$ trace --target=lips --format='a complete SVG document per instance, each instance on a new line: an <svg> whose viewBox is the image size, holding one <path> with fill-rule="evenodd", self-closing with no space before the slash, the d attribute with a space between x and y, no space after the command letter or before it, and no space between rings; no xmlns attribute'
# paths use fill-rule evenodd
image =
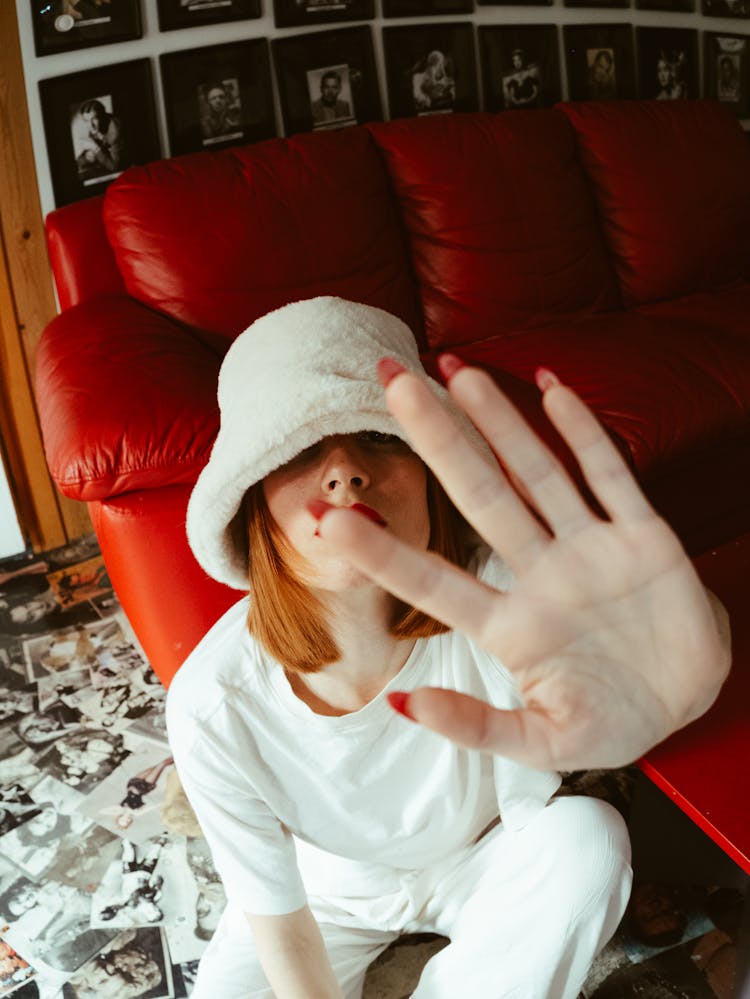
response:
<svg viewBox="0 0 750 999"><path fill-rule="evenodd" d="M350 508L365 516L378 525L383 527L387 526L387 522L377 511L363 503L354 503Z"/></svg>
<svg viewBox="0 0 750 999"><path fill-rule="evenodd" d="M378 526L387 527L387 522L378 511L370 507L363 503L354 503L348 508L366 517ZM332 505L320 500L312 500L307 505L308 510L318 522L330 509L335 509ZM318 527L315 531L315 537L320 537Z"/></svg>

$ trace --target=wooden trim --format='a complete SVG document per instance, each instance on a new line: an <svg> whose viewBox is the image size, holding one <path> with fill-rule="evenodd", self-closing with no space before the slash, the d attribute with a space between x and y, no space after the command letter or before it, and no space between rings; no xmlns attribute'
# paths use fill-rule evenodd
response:
<svg viewBox="0 0 750 999"><path fill-rule="evenodd" d="M0 1L0 36L3 50L0 62L0 361L0 385L3 401L0 405L0 429L5 447L14 496L24 531L36 549L49 548L92 529L84 505L66 500L56 492L48 473L35 406L32 384L36 346L44 328L57 312L41 211L29 121L15 3Z"/></svg>

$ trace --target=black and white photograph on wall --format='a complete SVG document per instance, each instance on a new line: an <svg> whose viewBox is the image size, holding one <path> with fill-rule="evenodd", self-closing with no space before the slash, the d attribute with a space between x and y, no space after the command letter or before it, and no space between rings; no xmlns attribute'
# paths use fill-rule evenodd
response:
<svg viewBox="0 0 750 999"><path fill-rule="evenodd" d="M166 31L261 17L261 0L157 0L159 30Z"/></svg>
<svg viewBox="0 0 750 999"><path fill-rule="evenodd" d="M567 25L563 27L569 95L570 100L635 99L634 50L631 24L586 25Z"/></svg>
<svg viewBox="0 0 750 999"><path fill-rule="evenodd" d="M720 101L742 118L750 116L750 89L749 84L750 68L748 59L750 36L704 32L704 80L705 96Z"/></svg>
<svg viewBox="0 0 750 999"><path fill-rule="evenodd" d="M480 55L485 111L493 111L550 107L561 98L561 87L557 27L553 25L479 26Z"/></svg>
<svg viewBox="0 0 750 999"><path fill-rule="evenodd" d="M448 15L474 12L474 0L383 0L383 17L416 17L438 15Z"/></svg>
<svg viewBox="0 0 750 999"><path fill-rule="evenodd" d="M129 166L157 159L161 154L155 114L150 61L146 58L43 80L39 84L46 141L56 206L101 194L110 182Z"/></svg>
<svg viewBox="0 0 750 999"><path fill-rule="evenodd" d="M307 26L315 24L372 19L375 15L374 0L273 0L274 22L276 27Z"/></svg>
<svg viewBox="0 0 750 999"><path fill-rule="evenodd" d="M746 18L750 17L750 0L702 0L702 13L707 16L731 18Z"/></svg>
<svg viewBox="0 0 750 999"><path fill-rule="evenodd" d="M399 27L387 27L383 29L383 39L388 91L391 118L478 110L478 92L476 82L476 59L472 24L465 23L442 23Z"/></svg>
<svg viewBox="0 0 750 999"><path fill-rule="evenodd" d="M249 143L276 136L268 47L265 37L244 41L167 53L160 55L160 67L166 112L170 150L173 155Z"/></svg>
<svg viewBox="0 0 750 999"><path fill-rule="evenodd" d="M638 62L639 94L642 99L673 100L699 97L698 42L697 30L674 28L652 28L638 27L636 31Z"/></svg>
<svg viewBox="0 0 750 999"><path fill-rule="evenodd" d="M312 117L314 130L333 128L356 123L356 119L353 112L353 102L351 94L350 69L349 64L318 68L306 71Z"/></svg>
<svg viewBox="0 0 750 999"><path fill-rule="evenodd" d="M30 0L36 56L42 56L82 48L120 42L140 38L142 34L140 0Z"/></svg>
<svg viewBox="0 0 750 999"><path fill-rule="evenodd" d="M303 131L339 129L374 120L382 120L382 108L378 86L370 26L361 26L279 38L271 42L286 134Z"/></svg>

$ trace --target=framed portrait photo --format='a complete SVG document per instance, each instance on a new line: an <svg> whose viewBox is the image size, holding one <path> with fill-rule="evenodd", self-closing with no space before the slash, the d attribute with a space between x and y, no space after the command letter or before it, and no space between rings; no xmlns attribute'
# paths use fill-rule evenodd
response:
<svg viewBox="0 0 750 999"><path fill-rule="evenodd" d="M343 21L350 21L372 19L375 15L374 0L273 0L274 18L275 27L304 26Z"/></svg>
<svg viewBox="0 0 750 999"><path fill-rule="evenodd" d="M750 18L750 0L702 0L702 13L707 16L721 17L726 18Z"/></svg>
<svg viewBox="0 0 750 999"><path fill-rule="evenodd" d="M558 46L558 34L556 25L515 25L511 26L479 26L480 59L485 111L494 111L550 107L562 97Z"/></svg>
<svg viewBox="0 0 750 999"><path fill-rule="evenodd" d="M261 0L157 0L158 10L159 29L163 31L261 17Z"/></svg>
<svg viewBox="0 0 750 999"><path fill-rule="evenodd" d="M637 27L636 32L639 94L642 99L674 100L699 97L698 33L695 29Z"/></svg>
<svg viewBox="0 0 750 999"><path fill-rule="evenodd" d="M30 4L36 55L43 56L60 52L136 39L142 36L140 0L37 0L29 0Z"/></svg>
<svg viewBox="0 0 750 999"><path fill-rule="evenodd" d="M272 48L286 134L302 131L340 128L382 119L382 107L376 73L372 38L369 25L273 39Z"/></svg>
<svg viewBox="0 0 750 999"><path fill-rule="evenodd" d="M731 35L720 33L704 32L704 80L705 96L719 101L725 104L741 118L750 117L750 35Z"/></svg>
<svg viewBox="0 0 750 999"><path fill-rule="evenodd" d="M160 63L170 149L172 155L226 147L275 137L276 131L267 40L263 37L239 42L161 54Z"/></svg>
<svg viewBox="0 0 750 999"><path fill-rule="evenodd" d="M101 194L109 183L130 165L146 163L160 157L161 153L156 121L150 61L146 58L39 81L39 86L46 142L56 206Z"/></svg>
<svg viewBox="0 0 750 999"><path fill-rule="evenodd" d="M383 0L383 16L388 18L403 17L416 17L436 15L449 15L467 13L472 13L474 9L474 0Z"/></svg>
<svg viewBox="0 0 750 999"><path fill-rule="evenodd" d="M630 24L592 24L588 25L565 25L563 29L569 96L570 100L634 99L636 93L632 28Z"/></svg>
<svg viewBox="0 0 750 999"><path fill-rule="evenodd" d="M425 24L383 28L383 40L390 111L391 118L462 111L474 111L478 109L478 91L476 79L476 58L472 23L453 23Z"/></svg>

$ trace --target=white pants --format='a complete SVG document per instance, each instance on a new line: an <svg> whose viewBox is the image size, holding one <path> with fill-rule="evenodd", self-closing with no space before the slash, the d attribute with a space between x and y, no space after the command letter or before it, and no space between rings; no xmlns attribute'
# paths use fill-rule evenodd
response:
<svg viewBox="0 0 750 999"><path fill-rule="evenodd" d="M359 999L368 965L399 935L412 932L435 932L448 936L452 942L427 962L414 995L415 999L453 999L464 995L473 999L576 999L594 957L614 933L627 905L632 879L629 838L622 818L612 807L596 799L577 797L556 798L519 833L497 826L460 855L429 869L404 873L399 891L383 896L374 891L368 898L309 898L309 904L319 923L333 969L347 999ZM273 996L256 956L249 924L241 911L230 902L201 961L192 999L269 999Z"/></svg>

